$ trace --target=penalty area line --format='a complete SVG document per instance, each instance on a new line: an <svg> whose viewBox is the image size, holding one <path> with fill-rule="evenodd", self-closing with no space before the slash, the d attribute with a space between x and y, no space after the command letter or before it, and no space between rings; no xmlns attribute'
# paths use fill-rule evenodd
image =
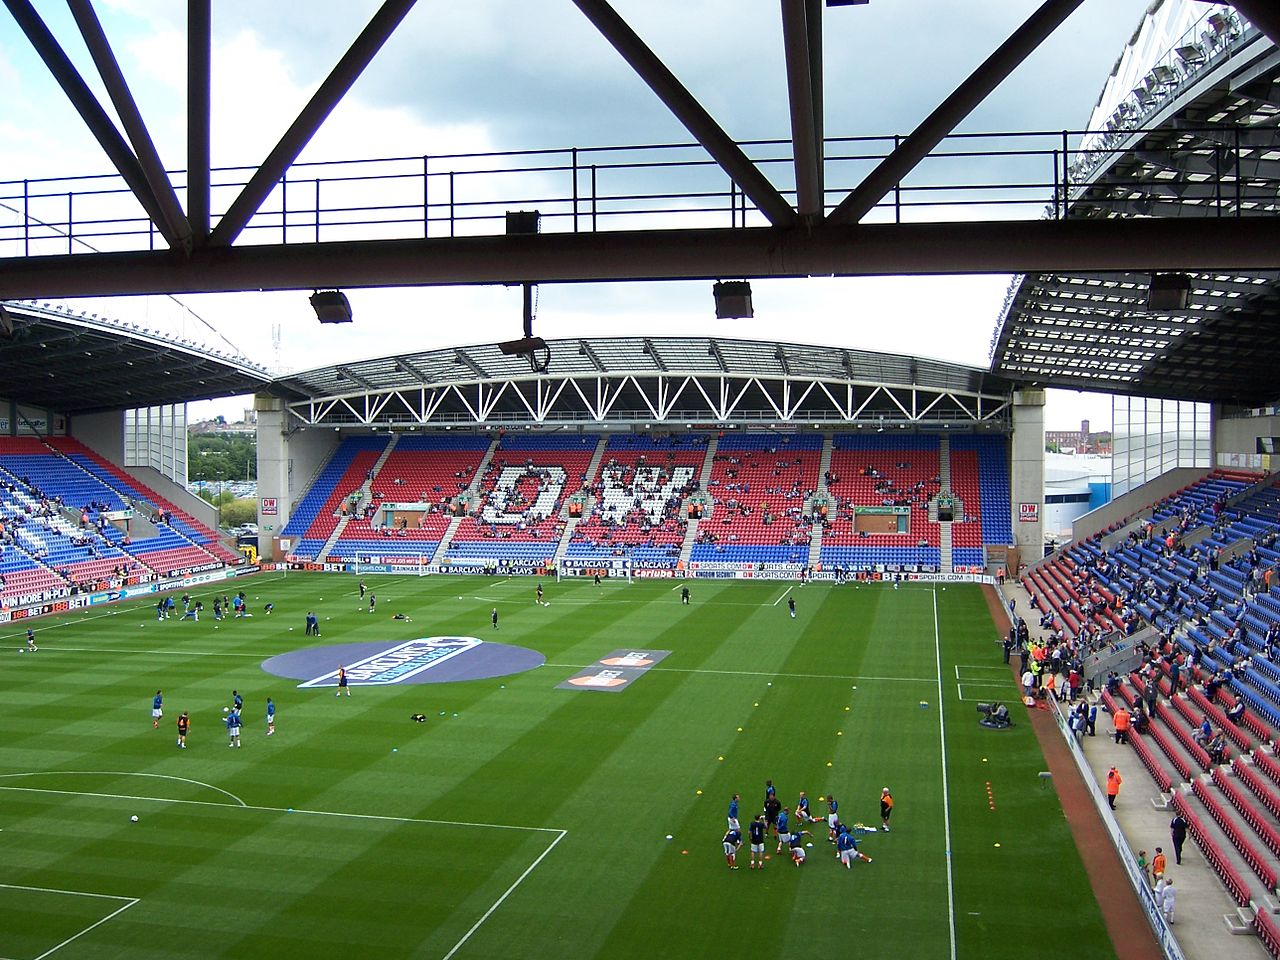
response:
<svg viewBox="0 0 1280 960"><path fill-rule="evenodd" d="M794 589L794 585L788 586L781 596L776 599L772 605L775 607Z"/></svg>
<svg viewBox="0 0 1280 960"><path fill-rule="evenodd" d="M558 834L542 852L506 890L498 898L479 919L445 955L441 960L451 960L454 956L489 918L521 884L540 864L567 834L567 831L559 830Z"/></svg>
<svg viewBox="0 0 1280 960"><path fill-rule="evenodd" d="M79 938L111 920L126 910L140 902L139 898L128 897L54 888L0 883L0 888L29 891L107 900L124 901L121 905L105 916L86 926L78 932L38 955L32 960L43 960Z"/></svg>
<svg viewBox="0 0 1280 960"><path fill-rule="evenodd" d="M387 822L432 825L468 827L516 831L563 834L568 831L556 828L506 824L391 816L298 808L284 808L272 806L149 796L138 796L96 792L0 785L0 791L21 792L76 797L85 797L222 808L282 814L290 814Z"/></svg>

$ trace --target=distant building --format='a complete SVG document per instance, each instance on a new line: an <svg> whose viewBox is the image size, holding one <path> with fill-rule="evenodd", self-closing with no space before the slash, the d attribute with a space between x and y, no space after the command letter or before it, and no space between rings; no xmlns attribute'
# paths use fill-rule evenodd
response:
<svg viewBox="0 0 1280 960"><path fill-rule="evenodd" d="M224 433L233 434L256 434L256 411L245 409L244 418L241 422L229 423L223 417L191 423L189 427L189 433L196 434Z"/></svg>
<svg viewBox="0 0 1280 960"><path fill-rule="evenodd" d="M1091 432L1089 420L1083 420L1079 431L1045 431L1045 448L1052 452L1084 454L1093 454L1110 457L1112 450L1112 436L1110 431Z"/></svg>

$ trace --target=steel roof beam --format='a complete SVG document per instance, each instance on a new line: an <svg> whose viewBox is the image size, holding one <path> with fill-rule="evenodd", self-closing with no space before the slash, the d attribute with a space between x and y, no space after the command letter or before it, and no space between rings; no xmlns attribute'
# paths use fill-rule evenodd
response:
<svg viewBox="0 0 1280 960"><path fill-rule="evenodd" d="M464 350L459 349L454 352L454 361L466 367L471 371L478 376L484 379L490 379L490 374Z"/></svg>
<svg viewBox="0 0 1280 960"><path fill-rule="evenodd" d="M211 0L188 0L187 121L187 209L193 244L201 247L208 241L210 230L211 184Z"/></svg>
<svg viewBox="0 0 1280 960"><path fill-rule="evenodd" d="M191 230L172 184L101 24L89 0L66 0L131 144L138 163L163 216L166 236L172 235L183 249L189 249L191 244Z"/></svg>
<svg viewBox="0 0 1280 960"><path fill-rule="evenodd" d="M709 355L713 357L717 365L722 372L729 372L729 367L718 343L714 338L709 342L708 351Z"/></svg>
<svg viewBox="0 0 1280 960"><path fill-rule="evenodd" d="M797 211L802 218L821 217L824 213L824 192L823 187L824 147L821 130L821 6L812 0L781 0L782 21L797 192ZM812 32L815 24L819 30L816 37ZM817 16L810 16L813 10L817 10Z"/></svg>
<svg viewBox="0 0 1280 960"><path fill-rule="evenodd" d="M1276 269L1275 250L1280 248L1280 217L1215 217L1202 220L1132 218L862 225L783 231L761 228L551 234L249 246L195 251L186 261L152 251L0 259L0 296L11 299L265 290L306 290L319 286L364 287L490 284L522 279L540 283L686 279L897 275L1182 270L1234 273Z"/></svg>
<svg viewBox="0 0 1280 960"><path fill-rule="evenodd" d="M835 223L857 223L869 212L950 133L1080 6L1083 0L1046 0L1043 4L981 65L957 88L831 212L827 219Z"/></svg>
<svg viewBox="0 0 1280 960"><path fill-rule="evenodd" d="M593 349L588 341L584 340L579 342L579 354L586 356L596 370L600 372L604 372L608 369Z"/></svg>
<svg viewBox="0 0 1280 960"><path fill-rule="evenodd" d="M648 338L644 338L642 346L642 353L650 357L658 371L665 373L668 369L652 340Z"/></svg>
<svg viewBox="0 0 1280 960"><path fill-rule="evenodd" d="M170 225L139 161L50 31L28 0L3 0L6 6L110 160L170 247L181 247L181 241Z"/></svg>
<svg viewBox="0 0 1280 960"><path fill-rule="evenodd" d="M423 384L429 384L431 381L413 364L403 358L396 358L394 362L394 366L396 370L407 374Z"/></svg>
<svg viewBox="0 0 1280 960"><path fill-rule="evenodd" d="M322 124L414 5L417 0L385 0L380 7L279 141L237 196L210 235L210 245L227 246L233 243Z"/></svg>
<svg viewBox="0 0 1280 960"><path fill-rule="evenodd" d="M771 223L777 226L788 226L795 220L795 211L776 188L657 56L605 0L572 0L581 11L752 201Z"/></svg>

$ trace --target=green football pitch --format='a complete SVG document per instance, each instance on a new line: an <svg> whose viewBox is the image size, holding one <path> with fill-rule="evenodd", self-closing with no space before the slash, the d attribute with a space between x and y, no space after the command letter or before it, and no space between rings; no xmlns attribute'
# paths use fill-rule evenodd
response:
<svg viewBox="0 0 1280 960"><path fill-rule="evenodd" d="M379 613L366 613L353 576L267 573L224 585L246 590L253 619L212 622L210 589L191 591L207 604L202 622L160 621L144 601L38 621L39 653L20 654L26 625L0 626L6 688L0 711L0 958L400 958L756 957L1019 958L1055 945L1076 959L1115 955L1029 725L997 733L978 727L977 701L1016 698L980 588L691 581L692 603L681 604L678 582L547 582L548 607L535 606L531 579L367 576ZM526 672L488 680L355 687L349 698L263 672L265 658L312 645L387 642L452 634L536 649L547 663ZM878 825L880 788L890 786L896 801L891 832L866 833L861 850L875 861L844 870L819 826L803 869L773 851L764 871L728 870L721 848L730 796L741 793L743 823L758 811L769 778L785 803L835 794L843 821ZM627 647L672 652L619 693L556 686L610 652ZM246 698L243 747L229 748L222 718L234 687ZM185 709L193 718L188 750L176 748L174 718ZM262 708L268 695L278 704L277 735L267 738ZM157 731L149 716L154 691L164 689L165 717ZM316 610L324 636L304 637L304 613Z"/></svg>

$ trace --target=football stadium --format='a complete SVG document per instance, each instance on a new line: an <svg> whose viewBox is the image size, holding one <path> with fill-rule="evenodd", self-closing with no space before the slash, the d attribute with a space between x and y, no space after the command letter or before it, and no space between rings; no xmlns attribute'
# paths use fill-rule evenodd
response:
<svg viewBox="0 0 1280 960"><path fill-rule="evenodd" d="M210 163L212 4L193 0L186 9L186 167L163 167L111 41L89 0L67 4L85 55L71 55L53 12L7 0L10 30L57 82L115 170L0 181L0 649L7 681L0 726L0 960L179 958L893 957L1280 958L1280 539L1280 345L1280 13L1263 1L1156 0L1141 11L1080 130L976 132L965 119L1081 7L1081 0L1030 2L944 101L906 132L867 138L824 128L823 74L842 29L882 0L782 0L774 40L784 56L790 138L734 141L625 17L603 0L574 0L575 16L693 138L673 143L315 161L302 150L414 9L412 0L382 2L258 168ZM371 357L283 370L237 349L80 308L80 298L309 291L319 337L356 319L346 290L482 285L521 290L520 339L468 342L464 317L448 347L414 342L421 319L404 317ZM868 349L856 333L820 344L784 323L767 339L733 334L753 313L753 281L1007 275L985 365ZM540 285L713 281L716 332L562 335L536 307ZM189 403L246 396L256 425L257 535L251 549L189 485ZM1055 493L1045 461L1049 391L1108 394L1113 416L1109 496ZM1068 538L1048 519L1071 507Z"/></svg>

